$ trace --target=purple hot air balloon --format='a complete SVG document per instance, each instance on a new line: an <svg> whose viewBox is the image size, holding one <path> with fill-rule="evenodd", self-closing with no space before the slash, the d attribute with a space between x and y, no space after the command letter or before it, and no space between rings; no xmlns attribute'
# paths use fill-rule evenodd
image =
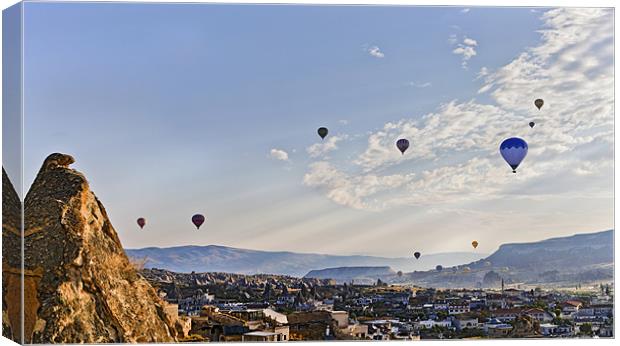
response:
<svg viewBox="0 0 620 346"><path fill-rule="evenodd" d="M505 140L501 143L500 148L500 153L506 162L509 164L515 174L517 168L527 154L528 150L528 145L522 138L513 137Z"/></svg>
<svg viewBox="0 0 620 346"><path fill-rule="evenodd" d="M396 143L397 148L402 152L400 153L404 155L404 152L408 149L409 145L409 141L406 139L398 139Z"/></svg>
<svg viewBox="0 0 620 346"><path fill-rule="evenodd" d="M140 227L142 230L146 223L146 219L141 217L137 219L137 223Z"/></svg>
<svg viewBox="0 0 620 346"><path fill-rule="evenodd" d="M199 229L202 224L204 223L205 219L206 218L202 215L200 214L196 214L192 216L192 223Z"/></svg>

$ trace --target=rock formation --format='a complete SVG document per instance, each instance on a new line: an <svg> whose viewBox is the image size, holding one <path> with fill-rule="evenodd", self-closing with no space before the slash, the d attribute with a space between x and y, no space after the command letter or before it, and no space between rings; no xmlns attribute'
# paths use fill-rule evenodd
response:
<svg viewBox="0 0 620 346"><path fill-rule="evenodd" d="M2 333L4 337L11 339L17 342L21 342L21 294L22 290L21 269L21 223L22 218L21 214L22 210L20 200L3 167L2 172L2 250L3 257L2 268L2 308Z"/></svg>
<svg viewBox="0 0 620 346"><path fill-rule="evenodd" d="M178 337L174 317L166 312L165 304L152 287L136 270L130 263L103 206L90 189L84 175L68 167L75 161L71 156L57 153L49 156L44 162L25 199L24 208L24 265L25 269L24 292L24 338L26 343L97 343L174 342Z"/></svg>

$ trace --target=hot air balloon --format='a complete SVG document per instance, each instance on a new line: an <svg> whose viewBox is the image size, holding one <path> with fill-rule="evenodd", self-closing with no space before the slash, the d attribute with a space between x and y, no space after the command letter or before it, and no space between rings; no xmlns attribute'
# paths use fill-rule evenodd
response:
<svg viewBox="0 0 620 346"><path fill-rule="evenodd" d="M317 131L319 136L323 139L327 136L328 132L328 129L324 127L320 127Z"/></svg>
<svg viewBox="0 0 620 346"><path fill-rule="evenodd" d="M204 223L205 219L206 218L202 215L200 214L196 214L192 216L192 223L199 229L202 224Z"/></svg>
<svg viewBox="0 0 620 346"><path fill-rule="evenodd" d="M398 139L396 143L397 148L402 152L400 153L404 155L404 152L408 149L409 145L409 141L406 139Z"/></svg>
<svg viewBox="0 0 620 346"><path fill-rule="evenodd" d="M402 277L403 273L402 271L398 271L397 274L398 277Z"/></svg>
<svg viewBox="0 0 620 346"><path fill-rule="evenodd" d="M415 258L418 259L420 258L421 254L420 252L415 252L414 255Z"/></svg>
<svg viewBox="0 0 620 346"><path fill-rule="evenodd" d="M509 164L515 174L517 168L527 154L528 150L528 145L522 138L513 137L505 140L501 143L500 148L500 153L506 162Z"/></svg>
<svg viewBox="0 0 620 346"><path fill-rule="evenodd" d="M485 261L487 262L484 262L484 265L488 267L489 267L493 264L489 261Z"/></svg>
<svg viewBox="0 0 620 346"><path fill-rule="evenodd" d="M478 244L479 243L475 240L473 241L471 242L473 243L471 243L474 249L477 248Z"/></svg>
<svg viewBox="0 0 620 346"><path fill-rule="evenodd" d="M533 122L529 122L529 125L532 129L535 125L535 122L531 121Z"/></svg>
<svg viewBox="0 0 620 346"><path fill-rule="evenodd" d="M536 99L534 102L535 106L540 110L544 104L544 103L543 99Z"/></svg>
<svg viewBox="0 0 620 346"><path fill-rule="evenodd" d="M437 265L435 269L439 272L441 272L443 269L444 268L440 265Z"/></svg>
<svg viewBox="0 0 620 346"><path fill-rule="evenodd" d="M140 227L142 230L146 223L146 219L141 217L137 219L137 223Z"/></svg>

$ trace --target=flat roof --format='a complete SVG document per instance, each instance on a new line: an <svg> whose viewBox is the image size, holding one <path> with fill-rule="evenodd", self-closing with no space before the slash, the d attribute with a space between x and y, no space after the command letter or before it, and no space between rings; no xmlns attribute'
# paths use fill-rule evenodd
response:
<svg viewBox="0 0 620 346"><path fill-rule="evenodd" d="M252 332L249 332L244 334L244 335L249 336L275 336L281 334L279 333L270 332L260 331L256 331Z"/></svg>

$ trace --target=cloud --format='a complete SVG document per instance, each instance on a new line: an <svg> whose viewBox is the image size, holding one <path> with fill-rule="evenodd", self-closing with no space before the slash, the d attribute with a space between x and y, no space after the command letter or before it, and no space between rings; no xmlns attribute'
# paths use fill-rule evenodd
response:
<svg viewBox="0 0 620 346"><path fill-rule="evenodd" d="M384 58L385 56L385 55L380 49L378 46L371 46L366 49L366 50L368 53L370 55L376 58Z"/></svg>
<svg viewBox="0 0 620 346"><path fill-rule="evenodd" d="M423 88L430 87L432 84L429 82L418 82L412 81L408 83L408 85L414 87L419 88Z"/></svg>
<svg viewBox="0 0 620 346"><path fill-rule="evenodd" d="M465 37L463 41L464 44L470 46L477 46L477 41L473 39L466 37Z"/></svg>
<svg viewBox="0 0 620 346"><path fill-rule="evenodd" d="M477 55L475 48L478 44L476 40L466 37L463 39L463 43L458 44L456 48L452 52L457 55L462 55L462 62L461 64L464 69L468 69L468 62L472 57ZM449 42L456 43L456 42L451 35L451 39L449 39Z"/></svg>
<svg viewBox="0 0 620 346"><path fill-rule="evenodd" d="M338 121L341 125L348 125L349 123L349 121L345 119L342 119Z"/></svg>
<svg viewBox="0 0 620 346"><path fill-rule="evenodd" d="M479 79L484 77L488 75L489 73L489 71L487 67L482 67L477 75L476 79Z"/></svg>
<svg viewBox="0 0 620 346"><path fill-rule="evenodd" d="M338 149L337 143L342 140L347 138L347 136L339 136L335 135L333 136L327 137L327 139L309 146L306 150L310 157L315 158L319 157L328 153L334 150Z"/></svg>
<svg viewBox="0 0 620 346"><path fill-rule="evenodd" d="M483 202L521 199L542 200L576 195L572 187L579 186L580 195L613 198L611 177L613 170L613 11L602 9L562 9L548 10L542 16L544 23L539 44L525 50L506 65L490 71L482 69L478 76L484 81L479 93L488 93L490 103L481 103L474 99L464 102L455 100L439 105L436 111L423 115L386 123L382 128L369 134L365 149L352 160L332 163L326 159L311 164L303 180L304 184L322 192L332 201L355 209L381 210L403 206L422 206L430 208L458 207L460 202ZM517 174L513 174L498 153L498 145L504 138L517 135L527 140L531 148ZM411 141L410 149L402 156L395 148L395 140L402 137ZM532 101L539 97L545 99L545 106L538 112ZM462 41L461 47L475 47L475 43ZM535 120L538 126L531 130L526 123Z"/></svg>
<svg viewBox="0 0 620 346"><path fill-rule="evenodd" d="M270 156L273 160L274 159L282 161L287 161L289 160L289 156L287 152L283 150L273 148L270 152Z"/></svg>
<svg viewBox="0 0 620 346"><path fill-rule="evenodd" d="M303 183L307 186L316 187L325 192L328 198L332 200L338 204L347 206L355 209L374 210L380 210L385 208L379 205L375 205L372 201L366 201L366 198L375 194L402 186L412 180L413 174L405 175L395 174L397 175L379 176L370 174L358 176L351 176L337 169L326 161L313 162L310 166L310 171L303 177Z"/></svg>
<svg viewBox="0 0 620 346"><path fill-rule="evenodd" d="M464 14L465 14L469 12L470 12L470 8L465 8L459 11Z"/></svg>
<svg viewBox="0 0 620 346"><path fill-rule="evenodd" d="M451 45L453 45L457 43L458 42L457 35L455 34L451 34L448 39L448 43Z"/></svg>

